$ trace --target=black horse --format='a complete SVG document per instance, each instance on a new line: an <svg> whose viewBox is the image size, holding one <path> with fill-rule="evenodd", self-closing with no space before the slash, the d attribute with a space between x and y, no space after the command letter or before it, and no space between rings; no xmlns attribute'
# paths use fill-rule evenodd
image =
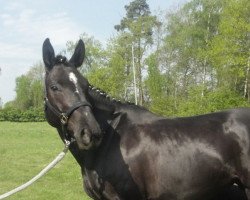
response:
<svg viewBox="0 0 250 200"><path fill-rule="evenodd" d="M72 57L69 61L63 56L56 56L48 38L47 38L43 45L43 56L46 72L45 79L46 103L45 112L48 122L57 129L62 140L76 140L70 144L70 150L81 167L84 181L84 189L92 199L141 200L178 200L247 199L246 194L250 186L250 109L244 108L198 116L168 119L156 115L141 107L132 104L120 102L112 99L103 92L90 85L87 80L76 69L83 63L85 50L84 43L80 40Z"/></svg>

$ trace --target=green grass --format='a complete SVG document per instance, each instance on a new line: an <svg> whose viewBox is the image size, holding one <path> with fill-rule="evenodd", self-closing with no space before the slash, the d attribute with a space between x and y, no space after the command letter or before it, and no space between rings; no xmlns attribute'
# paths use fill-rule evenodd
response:
<svg viewBox="0 0 250 200"><path fill-rule="evenodd" d="M51 127L45 122L35 123L22 123L0 122L0 195L28 181L53 160L58 153L61 152L64 146L59 137L55 129ZM35 183L26 189L8 198L8 200L57 200L55 199L66 200L68 199L73 200L90 200L84 192L83 193L82 179L79 165L76 162L70 152L65 157L55 168L50 171L43 177Z"/></svg>

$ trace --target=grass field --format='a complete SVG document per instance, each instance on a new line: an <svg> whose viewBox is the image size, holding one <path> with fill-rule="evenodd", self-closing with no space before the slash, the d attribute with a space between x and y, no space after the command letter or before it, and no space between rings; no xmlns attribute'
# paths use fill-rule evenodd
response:
<svg viewBox="0 0 250 200"><path fill-rule="evenodd" d="M0 122L0 195L20 185L29 180L54 159L57 154L62 150L64 146L57 134L56 130L44 122L36 123L22 123ZM79 166L69 152L63 160L58 165L42 178L28 188L8 198L8 200L54 200L58 199L63 200L87 200L89 199L83 191L82 183L82 179Z"/></svg>

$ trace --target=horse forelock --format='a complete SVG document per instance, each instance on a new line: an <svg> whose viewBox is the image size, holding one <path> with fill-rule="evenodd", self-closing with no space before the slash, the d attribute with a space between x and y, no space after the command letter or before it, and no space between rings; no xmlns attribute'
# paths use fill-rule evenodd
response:
<svg viewBox="0 0 250 200"><path fill-rule="evenodd" d="M63 64L68 65L69 64L67 58L66 57L61 55L57 55L55 59L55 65L59 64Z"/></svg>

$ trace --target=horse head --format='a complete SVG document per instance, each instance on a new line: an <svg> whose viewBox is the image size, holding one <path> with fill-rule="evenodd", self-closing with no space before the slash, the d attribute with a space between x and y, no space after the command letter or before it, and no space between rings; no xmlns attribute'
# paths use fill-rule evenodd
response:
<svg viewBox="0 0 250 200"><path fill-rule="evenodd" d="M53 126L60 130L65 134L60 136L65 139L74 138L80 150L81 149L89 149L99 145L101 138L101 130L99 125L96 120L92 111L92 105L88 95L89 83L79 72L77 68L81 66L84 60L85 48L83 41L80 39L69 62L66 57L59 55L55 56L54 50L48 38L43 43L43 59L45 66L45 90L46 96L45 101L46 105L45 114L48 122Z"/></svg>

